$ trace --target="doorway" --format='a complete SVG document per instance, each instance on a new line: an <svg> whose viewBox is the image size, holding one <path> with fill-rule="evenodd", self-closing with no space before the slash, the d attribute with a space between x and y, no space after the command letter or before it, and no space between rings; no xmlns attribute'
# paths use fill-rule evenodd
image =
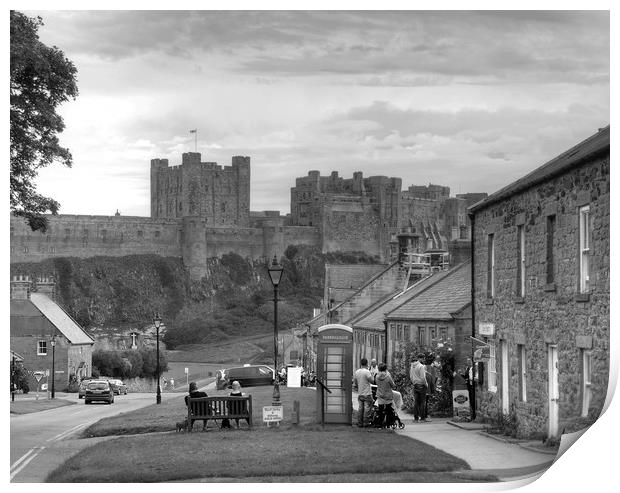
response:
<svg viewBox="0 0 620 493"><path fill-rule="evenodd" d="M548 345L548 373L549 377L548 388L549 410L549 437L554 437L558 435L559 419L559 382L558 359L558 354L557 345Z"/></svg>
<svg viewBox="0 0 620 493"><path fill-rule="evenodd" d="M502 383L502 413L505 415L509 414L509 370L508 347L508 342L505 340L501 340L501 361Z"/></svg>

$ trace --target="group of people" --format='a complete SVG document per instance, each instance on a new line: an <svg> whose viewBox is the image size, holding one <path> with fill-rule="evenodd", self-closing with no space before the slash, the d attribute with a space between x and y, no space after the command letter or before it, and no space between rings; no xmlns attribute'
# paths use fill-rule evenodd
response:
<svg viewBox="0 0 620 493"><path fill-rule="evenodd" d="M353 388L358 394L358 427L389 427L397 418L397 409L400 408L402 402L394 402L400 398L400 393L395 392L396 386L389 372L385 363L377 364L376 359L372 359L369 367L367 358L361 358L360 367L355 373L353 379ZM428 399L435 391L436 378L432 366L426 364L426 356L421 353L411 364L409 374L413 387L414 397L414 418L415 422L431 421L428 411ZM373 386L376 386L375 395L373 397ZM375 414L375 396L377 409Z"/></svg>
<svg viewBox="0 0 620 493"><path fill-rule="evenodd" d="M385 363L377 364L377 360L373 359L369 368L367 358L362 358L360 362L360 368L355 372L353 380L353 390L357 391L358 395L358 427L369 427L373 426L378 427L391 426L395 419L396 415L393 390L395 390L396 386L389 372ZM373 396L373 386L376 386L375 392L377 408L376 417L374 411L375 399Z"/></svg>

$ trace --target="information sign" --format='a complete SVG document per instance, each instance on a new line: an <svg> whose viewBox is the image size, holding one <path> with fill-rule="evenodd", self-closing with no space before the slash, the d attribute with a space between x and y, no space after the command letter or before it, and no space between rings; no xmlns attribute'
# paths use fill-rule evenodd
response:
<svg viewBox="0 0 620 493"><path fill-rule="evenodd" d="M494 324L492 323L479 323L479 334L483 336L493 336L494 334Z"/></svg>
<svg viewBox="0 0 620 493"><path fill-rule="evenodd" d="M469 398L469 394L467 390L455 390L452 392L453 398L453 416L456 417L467 418L471 418L471 414Z"/></svg>
<svg viewBox="0 0 620 493"><path fill-rule="evenodd" d="M187 374L188 374L188 367L185 367L184 369L184 373Z"/></svg>
<svg viewBox="0 0 620 493"><path fill-rule="evenodd" d="M287 370L287 387L301 387L301 381L302 367L289 367Z"/></svg>
<svg viewBox="0 0 620 493"><path fill-rule="evenodd" d="M40 381L45 374L43 371L35 371L33 374L33 375L37 381L37 382L41 382Z"/></svg>
<svg viewBox="0 0 620 493"><path fill-rule="evenodd" d="M283 420L283 406L263 406L263 422L278 422Z"/></svg>

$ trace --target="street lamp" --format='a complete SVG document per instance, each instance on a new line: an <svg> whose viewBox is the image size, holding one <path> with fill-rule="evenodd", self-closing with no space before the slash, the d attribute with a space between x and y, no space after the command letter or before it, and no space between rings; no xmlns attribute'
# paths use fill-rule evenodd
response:
<svg viewBox="0 0 620 493"><path fill-rule="evenodd" d="M51 393L51 398L54 399L55 397L55 344L56 346L55 334L53 334L51 339L52 353L52 372Z"/></svg>
<svg viewBox="0 0 620 493"><path fill-rule="evenodd" d="M274 379L273 406L280 405L280 395L278 377L277 357L278 351L278 335L277 318L278 288L283 272L283 266L279 264L275 253L272 261L268 268L268 272L274 289Z"/></svg>
<svg viewBox="0 0 620 493"><path fill-rule="evenodd" d="M160 315L156 314L153 321L156 329L156 354L157 352L156 359L156 378L157 382L156 399L156 404L161 404L161 393L160 380L159 347L159 329L162 321Z"/></svg>

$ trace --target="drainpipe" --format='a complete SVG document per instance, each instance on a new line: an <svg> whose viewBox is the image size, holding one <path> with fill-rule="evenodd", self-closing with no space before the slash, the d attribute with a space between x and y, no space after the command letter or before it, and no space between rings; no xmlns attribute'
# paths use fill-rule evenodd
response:
<svg viewBox="0 0 620 493"><path fill-rule="evenodd" d="M385 329L384 346L384 361L387 365L388 363L388 326L387 320L383 321Z"/></svg>
<svg viewBox="0 0 620 493"><path fill-rule="evenodd" d="M467 215L469 215L471 226L470 244L471 266L471 336L476 337L475 322L475 292L474 283L475 277L474 273L475 257L474 253L475 251L474 231L475 223L475 215L471 212ZM476 420L476 385L474 380L473 384L472 399L472 420ZM471 358L473 369L473 375L477 373L474 360L474 343L472 339L471 346Z"/></svg>

